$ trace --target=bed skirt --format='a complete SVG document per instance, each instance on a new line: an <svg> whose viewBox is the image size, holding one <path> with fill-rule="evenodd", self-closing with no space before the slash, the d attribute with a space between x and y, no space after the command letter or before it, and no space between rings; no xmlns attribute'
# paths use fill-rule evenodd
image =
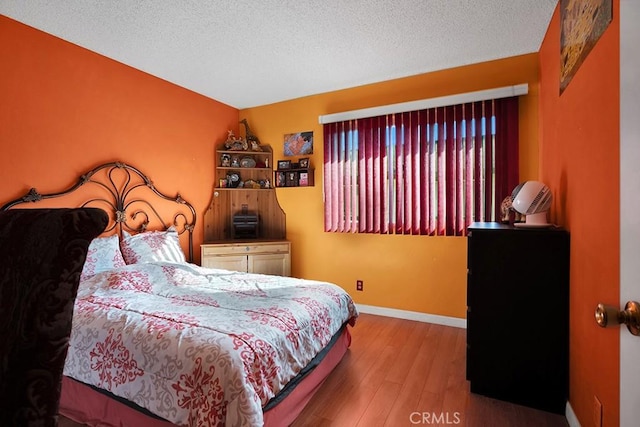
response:
<svg viewBox="0 0 640 427"><path fill-rule="evenodd" d="M64 416L76 422L92 426L106 427L111 426L162 427L176 427L172 423L157 417L145 411L113 398L85 384L68 377L63 377L62 390L59 413ZM351 342L351 336L348 328L344 327L341 334L316 368L309 372L284 399L274 406L264 412L264 427L280 427L289 426L297 417L327 377L344 356Z"/></svg>

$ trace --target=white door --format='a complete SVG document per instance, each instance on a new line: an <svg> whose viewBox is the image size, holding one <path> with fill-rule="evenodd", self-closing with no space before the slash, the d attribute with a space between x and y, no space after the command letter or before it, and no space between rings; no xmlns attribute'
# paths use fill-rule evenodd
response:
<svg viewBox="0 0 640 427"><path fill-rule="evenodd" d="M624 307L627 301L632 300L640 302L640 71L640 50L637 46L640 42L640 0L621 0L619 13L620 21L620 61L621 77L620 88L621 106L620 129L621 133L620 150L621 164L620 195L621 213L620 226L621 260L620 306ZM626 327L622 327L620 339L620 425L623 427L640 426L640 337L633 336L628 332Z"/></svg>

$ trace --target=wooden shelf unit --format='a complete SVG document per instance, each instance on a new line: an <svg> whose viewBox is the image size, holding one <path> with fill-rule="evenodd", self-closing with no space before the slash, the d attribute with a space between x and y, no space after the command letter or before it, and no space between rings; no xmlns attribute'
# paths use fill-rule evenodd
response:
<svg viewBox="0 0 640 427"><path fill-rule="evenodd" d="M212 191L212 198L204 217L204 243L233 240L233 217L245 208L250 213L257 213L259 217L259 231L258 240L276 240L285 238L286 230L286 219L285 214L278 202L273 182L273 158L271 146L261 145L262 151L235 151L220 149L215 151L215 181ZM231 171L239 174L242 181L252 180L256 182L269 181L269 187L253 188L242 187L232 188L227 186L222 187L220 183ZM237 156L239 163L243 157L252 156L258 165L263 163L266 167L234 167L222 165L222 155Z"/></svg>
<svg viewBox="0 0 640 427"><path fill-rule="evenodd" d="M232 188L227 184L223 185L227 180L228 175L232 173L237 173L240 177L241 182L245 182L251 180L255 182L262 183L261 188L264 189L273 187L273 178L272 173L273 157L271 147L267 146L261 146L264 151L250 151L216 150L216 163L215 186L218 188L238 189L237 187ZM256 165L255 167L243 167L243 159L250 159L254 161ZM228 160L226 164L223 159L226 157Z"/></svg>

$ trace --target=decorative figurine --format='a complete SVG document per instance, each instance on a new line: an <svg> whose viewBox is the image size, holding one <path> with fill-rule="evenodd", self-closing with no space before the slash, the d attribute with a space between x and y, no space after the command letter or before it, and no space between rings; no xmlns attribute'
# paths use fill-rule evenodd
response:
<svg viewBox="0 0 640 427"><path fill-rule="evenodd" d="M511 224L515 222L524 222L524 216L515 210L512 205L513 203L513 196L510 195L504 198L500 206L500 221L505 224Z"/></svg>
<svg viewBox="0 0 640 427"><path fill-rule="evenodd" d="M225 148L232 151L245 151L248 149L248 145L247 141L239 137L235 137L233 131L229 129L228 133L228 137L224 144Z"/></svg>
<svg viewBox="0 0 640 427"><path fill-rule="evenodd" d="M250 144L252 152L253 151L262 151L262 148L260 146L260 141L259 139L251 130L246 119L242 119L239 123L243 124L245 128L246 141Z"/></svg>

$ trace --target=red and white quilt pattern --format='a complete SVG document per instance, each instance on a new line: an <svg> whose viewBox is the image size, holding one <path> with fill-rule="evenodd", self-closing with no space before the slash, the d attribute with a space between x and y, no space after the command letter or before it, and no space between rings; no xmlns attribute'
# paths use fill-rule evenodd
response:
<svg viewBox="0 0 640 427"><path fill-rule="evenodd" d="M191 426L258 426L263 424L262 407L309 363L346 321L354 321L358 315L353 300L340 287L328 283L275 276L251 274L204 268L191 264L158 262L146 264L136 264L96 274L81 283L76 300L71 338L64 374L127 399L178 425Z"/></svg>

